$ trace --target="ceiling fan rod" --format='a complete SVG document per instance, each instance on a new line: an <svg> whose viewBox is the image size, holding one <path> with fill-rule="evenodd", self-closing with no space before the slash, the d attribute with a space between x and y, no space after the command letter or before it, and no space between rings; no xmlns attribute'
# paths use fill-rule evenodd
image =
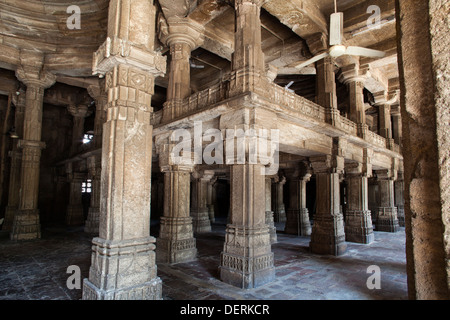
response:
<svg viewBox="0 0 450 320"><path fill-rule="evenodd" d="M335 13L337 13L337 0L334 0Z"/></svg>

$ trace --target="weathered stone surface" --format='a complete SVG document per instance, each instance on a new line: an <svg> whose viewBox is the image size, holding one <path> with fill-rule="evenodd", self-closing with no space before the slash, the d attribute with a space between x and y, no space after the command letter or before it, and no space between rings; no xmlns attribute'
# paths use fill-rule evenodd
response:
<svg viewBox="0 0 450 320"><path fill-rule="evenodd" d="M405 202L405 220L408 281L409 298L414 299L448 299L450 278L448 234L448 221L449 209L448 200L449 184L444 182L449 180L448 167L448 152L448 105L449 91L447 77L443 76L448 72L448 27L443 17L448 14L449 1L426 1L412 5L410 1L398 0L396 4L397 29L401 32L398 36L400 80L402 93L401 108L403 123L403 151L406 156L404 162Z"/></svg>

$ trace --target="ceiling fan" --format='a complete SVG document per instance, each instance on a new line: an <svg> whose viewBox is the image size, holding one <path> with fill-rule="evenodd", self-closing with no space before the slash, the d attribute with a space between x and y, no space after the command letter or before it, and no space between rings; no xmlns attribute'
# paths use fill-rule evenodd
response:
<svg viewBox="0 0 450 320"><path fill-rule="evenodd" d="M329 41L330 47L328 51L320 54L294 67L301 69L318 61L329 56L336 58L345 55L361 56L365 57L376 58L380 58L384 57L387 53L380 51L361 47L353 46L347 46L343 45L344 35L343 28L344 20L344 16L343 12L337 12L337 0L334 1L335 9L335 13L332 13L330 17L330 28Z"/></svg>

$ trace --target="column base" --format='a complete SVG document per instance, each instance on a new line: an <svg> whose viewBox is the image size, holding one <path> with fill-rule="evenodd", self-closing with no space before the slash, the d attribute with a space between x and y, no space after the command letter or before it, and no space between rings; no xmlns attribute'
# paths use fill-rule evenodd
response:
<svg viewBox="0 0 450 320"><path fill-rule="evenodd" d="M39 209L34 209L30 210L18 210L14 216L12 229L10 235L10 239L15 241L26 240L30 240L39 239L41 236L41 231L39 213Z"/></svg>
<svg viewBox="0 0 450 320"><path fill-rule="evenodd" d="M18 210L18 208L17 207L7 206L5 210L5 214L4 221L2 227L2 231L11 231L13 226L14 218L15 215Z"/></svg>
<svg viewBox="0 0 450 320"><path fill-rule="evenodd" d="M209 218L208 209L206 208L200 208L202 209L191 210L191 216L193 220L193 229L195 233L200 233L211 232L211 223Z"/></svg>
<svg viewBox="0 0 450 320"><path fill-rule="evenodd" d="M229 224L227 227L224 250L221 254L220 277L222 281L231 285L245 289L258 287L274 280L275 278L274 256L271 250L269 230L266 226L251 228L237 227Z"/></svg>
<svg viewBox="0 0 450 320"><path fill-rule="evenodd" d="M150 281L145 283L141 285L134 286L117 290L111 290L107 291L99 289L92 284L88 279L84 279L83 284L83 288L82 299L85 300L162 300L161 296L162 294L162 282L159 277Z"/></svg>
<svg viewBox="0 0 450 320"><path fill-rule="evenodd" d="M337 256L344 254L346 252L347 246L345 242L345 235L342 215L324 216L316 213L311 235L310 249L312 253L321 254L325 254Z"/></svg>
<svg viewBox="0 0 450 320"><path fill-rule="evenodd" d="M161 217L160 237L156 241L156 261L158 262L171 264L191 261L196 259L197 251L196 244L196 240L193 236L192 218L175 218Z"/></svg>
<svg viewBox="0 0 450 320"><path fill-rule="evenodd" d="M157 275L157 270L155 262L155 239L152 237L126 240L107 240L99 238L94 238L92 242L92 251L91 266L89 272L89 279L84 280L82 300L160 300L162 296L162 284L160 279Z"/></svg>
<svg viewBox="0 0 450 320"><path fill-rule="evenodd" d="M87 233L94 234L98 234L99 232L99 219L100 213L99 208L94 208L90 207L87 219L85 222L84 232Z"/></svg>
<svg viewBox="0 0 450 320"><path fill-rule="evenodd" d="M66 225L71 226L80 226L84 224L84 218L83 207L80 205L69 205L67 208L66 221Z"/></svg>
<svg viewBox="0 0 450 320"><path fill-rule="evenodd" d="M379 207L378 210L377 216L376 231L389 232L394 233L399 231L399 222L397 216L397 208L395 207Z"/></svg>
<svg viewBox="0 0 450 320"><path fill-rule="evenodd" d="M374 237L373 228L371 217L371 213L368 209L364 211L346 211L345 230L345 238L347 242L353 242L357 243L368 244L374 241Z"/></svg>
<svg viewBox="0 0 450 320"><path fill-rule="evenodd" d="M269 229L270 239L271 244L273 244L277 242L277 238L276 227L274 226L274 222L273 211L266 211L265 214L265 222Z"/></svg>
<svg viewBox="0 0 450 320"><path fill-rule="evenodd" d="M300 209L289 209L287 212L287 219L285 227L285 233L290 234L301 236L310 236L312 232L311 224L309 218L309 212L307 208Z"/></svg>

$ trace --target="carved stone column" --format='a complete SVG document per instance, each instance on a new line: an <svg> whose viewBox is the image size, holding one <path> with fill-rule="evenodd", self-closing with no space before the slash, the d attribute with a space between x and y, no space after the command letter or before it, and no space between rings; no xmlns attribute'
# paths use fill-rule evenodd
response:
<svg viewBox="0 0 450 320"><path fill-rule="evenodd" d="M397 174L397 179L394 183L394 197L395 205L397 208L397 217L399 222L399 226L404 227L405 227L405 222L404 201L404 177L403 172L399 171Z"/></svg>
<svg viewBox="0 0 450 320"><path fill-rule="evenodd" d="M345 166L347 187L348 192L347 197L347 206L345 220L345 231L346 241L359 243L368 244L374 241L373 227L372 223L371 214L368 204L368 179L371 175L371 169L360 163L352 163Z"/></svg>
<svg viewBox="0 0 450 320"><path fill-rule="evenodd" d="M106 119L106 111L105 111L107 104L108 99L107 94L105 91L105 86L104 79L100 79L98 87L97 85L92 85L87 88L89 95L94 99L96 107L95 114L94 127L94 131L93 140L94 148L99 148L102 146L103 126Z"/></svg>
<svg viewBox="0 0 450 320"><path fill-rule="evenodd" d="M43 67L44 55L38 53L26 51L21 51L20 58L22 64L16 71L16 77L27 86L25 106L23 135L23 139L18 141L18 147L22 149L21 179L20 188L19 209L14 218L13 227L9 237L13 240L27 240L40 238L40 224L38 204L40 164L41 150L46 146L41 140L43 102L44 90L54 84L56 79L55 75L45 71Z"/></svg>
<svg viewBox="0 0 450 320"><path fill-rule="evenodd" d="M232 71L230 85L230 94L231 96L250 91L257 92L259 88L262 88L261 81L268 81L266 77L264 56L261 43L261 30L260 11L264 0L235 0L236 24L236 30L234 40L234 53L232 57Z"/></svg>
<svg viewBox="0 0 450 320"><path fill-rule="evenodd" d="M334 59L331 57L326 57L316 62L316 75L317 73L316 84L317 91L316 96L316 103L326 108L327 123L334 124L338 115L339 115L337 97ZM328 38L322 33L316 33L306 38L307 44L312 54L315 56L328 50Z"/></svg>
<svg viewBox="0 0 450 320"><path fill-rule="evenodd" d="M195 171L192 173L191 204L191 208L190 212L193 219L194 232L198 233L209 232L211 231L211 223L209 217L208 208L206 203L207 199L208 183L213 178L214 172L212 171L205 171L203 172Z"/></svg>
<svg viewBox="0 0 450 320"><path fill-rule="evenodd" d="M309 158L316 176L316 201L317 205L311 237L310 246L310 250L314 253L322 254L339 255L345 253L346 248L343 216L340 209L340 176L344 168L344 159L339 156L328 156L316 157Z"/></svg>
<svg viewBox="0 0 450 320"><path fill-rule="evenodd" d="M5 231L11 231L14 219L14 216L18 209L21 177L21 169L22 155L21 151L18 147L18 141L14 140L13 143L12 149L9 154L11 161L10 175L8 197L8 203L5 212L5 219L2 228ZM15 130L19 137L23 137L23 127L25 107L26 107L25 91L20 90L18 95L13 95L13 102L15 106Z"/></svg>
<svg viewBox="0 0 450 320"><path fill-rule="evenodd" d="M283 192L284 190L284 186L286 182L286 177L282 176L277 176L275 179L275 197L274 202L275 206L274 219L275 222L285 222L286 220L286 213L284 201L284 196Z"/></svg>
<svg viewBox="0 0 450 320"><path fill-rule="evenodd" d="M80 146L83 142L84 132L84 128L85 118L92 114L92 110L89 110L88 105L70 105L66 108L73 117L72 145L71 146L71 155L75 154L80 150Z"/></svg>
<svg viewBox="0 0 450 320"><path fill-rule="evenodd" d="M101 155L95 155L87 158L88 176L91 181L91 193L90 204L87 218L85 224L84 232L93 234L98 235L99 231L100 207L100 199L101 177ZM94 138L95 140L95 133Z"/></svg>
<svg viewBox="0 0 450 320"><path fill-rule="evenodd" d="M163 113L163 121L169 121L181 115L182 111L182 104L183 100L191 95L190 76L190 63L191 51L195 49L202 44L204 27L194 21L187 18L181 18L173 16L168 18L167 25L161 27L160 40L167 45L170 49L171 62L169 72L169 81L167 91L167 100L164 104Z"/></svg>
<svg viewBox="0 0 450 320"><path fill-rule="evenodd" d="M103 128L101 188L99 236L93 239L91 266L89 272L89 279L84 279L83 300L117 300L140 299L148 300L161 299L161 281L157 274L155 259L155 239L150 236L150 208L152 145L151 100L154 90L154 78L165 74L166 61L164 57L154 51L155 27L155 8L151 1L143 0L111 0L109 6L108 29L107 40L93 56L94 74L105 75L105 86L108 93L107 118Z"/></svg>
<svg viewBox="0 0 450 320"><path fill-rule="evenodd" d="M399 112L393 113L391 111L392 117L392 121L393 137L394 141L397 145L402 146L402 122L401 115Z"/></svg>
<svg viewBox="0 0 450 320"><path fill-rule="evenodd" d="M376 231L395 232L399 231L399 223L397 215L397 208L394 201L394 181L396 178L397 173L393 170L379 170L381 171L376 171L377 175L377 179L379 183L380 201L380 205L377 212Z"/></svg>
<svg viewBox="0 0 450 320"><path fill-rule="evenodd" d="M287 219L284 233L302 236L307 236L311 235L311 224L309 218L309 213L306 204L306 184L309 180L311 176L306 164L301 163L300 168L297 168L290 178L289 190L290 194L290 199L289 208L287 211Z"/></svg>
<svg viewBox="0 0 450 320"><path fill-rule="evenodd" d="M271 191L272 183L272 179L270 176L266 176L265 179L265 196L266 212L266 216L265 221L269 229L271 244L272 244L277 242L277 237L276 228L274 224L274 213L272 210L272 202L271 198L272 190Z"/></svg>
<svg viewBox="0 0 450 320"><path fill-rule="evenodd" d="M208 183L207 196L207 203L208 213L210 221L210 223L214 223L215 221L214 202L215 204L215 195L216 189L215 191L215 186L217 179L217 177L212 178Z"/></svg>
<svg viewBox="0 0 450 320"><path fill-rule="evenodd" d="M161 170L164 174L164 214L161 218L160 233L157 243L156 256L158 262L171 263L177 263L190 261L195 259L197 254L196 243L193 231L193 219L190 215L190 177L194 166L185 164L173 165L170 160L170 153L168 149L171 145L166 144L161 147L160 156L160 162Z"/></svg>
<svg viewBox="0 0 450 320"><path fill-rule="evenodd" d="M82 201L82 183L85 177L85 174L73 171L72 164L74 163L70 163L66 165L67 179L70 185L69 202L67 207L66 220L66 225L71 226L78 226L84 224L84 217Z"/></svg>
<svg viewBox="0 0 450 320"><path fill-rule="evenodd" d="M253 288L274 280L275 276L274 259L271 250L271 242L269 230L265 217L265 177L262 173L264 169L264 165L254 164L243 164L241 165L231 165L231 220L226 229L224 249L221 255L220 276L221 280L232 285L243 288Z"/></svg>
<svg viewBox="0 0 450 320"><path fill-rule="evenodd" d="M349 90L349 111L348 118L357 124L358 132L358 136L365 139L365 131L369 129L366 123L366 118L364 100L364 90L366 78L363 71L359 69L359 63L355 63L341 68L341 72L339 76L339 80L345 84L346 84Z"/></svg>
<svg viewBox="0 0 450 320"><path fill-rule="evenodd" d="M397 101L397 94L396 92L388 94L389 93L385 91L381 91L383 92L374 93L375 105L379 107L378 118L379 134L386 139L387 146L386 147L392 150L394 142L392 132L391 109L391 104L395 101Z"/></svg>

